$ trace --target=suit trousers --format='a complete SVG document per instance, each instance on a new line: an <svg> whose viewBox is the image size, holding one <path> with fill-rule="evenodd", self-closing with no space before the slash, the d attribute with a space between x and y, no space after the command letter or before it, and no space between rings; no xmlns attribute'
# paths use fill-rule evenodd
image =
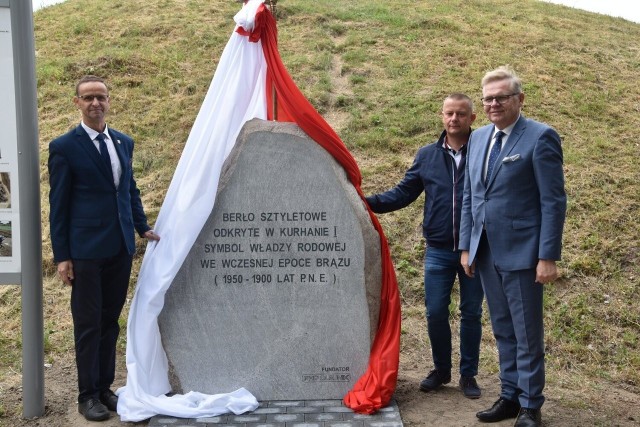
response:
<svg viewBox="0 0 640 427"><path fill-rule="evenodd" d="M544 404L543 390L545 383L544 337L543 318L543 285L535 282L536 268L516 271L502 271L495 264L488 239L483 231L477 255L477 268L485 293L494 335L497 343L499 355L501 387L501 397L513 401L519 401L522 407L538 409Z"/></svg>
<svg viewBox="0 0 640 427"><path fill-rule="evenodd" d="M119 254L113 257L98 259L73 259L74 277L71 295L71 308L74 325L74 333L79 392L78 403L98 396L100 391L109 389L115 377L116 344L120 329L118 322L127 294L132 264L132 257L123 245Z"/></svg>

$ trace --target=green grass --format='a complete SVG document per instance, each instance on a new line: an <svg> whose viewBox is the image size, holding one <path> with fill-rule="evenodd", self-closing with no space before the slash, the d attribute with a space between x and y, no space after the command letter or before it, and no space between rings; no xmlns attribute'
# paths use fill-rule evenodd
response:
<svg viewBox="0 0 640 427"><path fill-rule="evenodd" d="M283 60L299 87L321 113L340 113L340 123L332 123L361 166L365 194L388 189L400 180L418 148L436 139L442 129L438 114L443 97L452 92L466 92L479 104L481 76L487 71L507 62L522 76L526 95L524 115L552 124L563 138L568 205L561 278L545 290L547 338L550 384L584 386L604 380L636 392L640 389L640 286L640 168L638 164L640 109L637 84L640 73L640 26L626 21L535 1L479 0L436 1L380 0L329 1L283 0L278 3L279 46ZM209 85L219 57L230 34L238 3L220 0L147 0L144 5L124 0L70 1L35 13L42 190L45 288L48 360L72 349L66 291L55 281L48 236L48 187L46 167L48 141L77 124L79 116L71 103L74 82L85 73L106 76L112 89L111 126L131 134L136 139L135 172L151 222L155 219L193 121ZM402 211L380 217L389 241L398 276L405 318L423 326L421 206L418 202ZM19 291L3 286L0 290L0 374L19 365ZM495 370L495 354L483 351L482 361L485 371ZM426 344L412 340L403 325L403 351ZM480 110L476 126L488 123Z"/></svg>

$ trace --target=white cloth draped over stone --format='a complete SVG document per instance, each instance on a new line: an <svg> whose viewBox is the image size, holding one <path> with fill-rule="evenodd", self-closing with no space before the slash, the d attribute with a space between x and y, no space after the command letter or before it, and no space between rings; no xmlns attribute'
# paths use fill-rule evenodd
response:
<svg viewBox="0 0 640 427"><path fill-rule="evenodd" d="M127 334L127 384L117 391L119 398L118 413L123 421L140 421L158 414L189 418L214 416L230 412L238 414L256 409L258 405L254 396L243 388L230 393L207 395L194 391L169 397L165 396L171 389L168 378L168 361L162 345L157 319L163 307L165 294L213 209L220 174L223 163L230 152L244 123L253 118L267 119L267 112L265 87L267 69L261 43L254 43L234 31L222 54L211 84L188 138L155 224L155 231L161 236L161 240L147 245L128 319ZM234 18L237 25L251 31L256 11L264 0L249 0Z"/></svg>

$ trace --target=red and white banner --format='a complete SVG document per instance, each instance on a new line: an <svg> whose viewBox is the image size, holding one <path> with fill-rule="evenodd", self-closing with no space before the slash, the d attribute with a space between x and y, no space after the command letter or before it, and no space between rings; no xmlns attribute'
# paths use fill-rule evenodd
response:
<svg viewBox="0 0 640 427"><path fill-rule="evenodd" d="M157 320L164 303L164 296L213 209L222 166L245 122L253 118L273 119L271 99L274 87L277 98L277 120L295 123L342 165L357 192L362 198L360 171L354 159L338 136L307 100L292 80L282 62L277 47L277 30L275 20L261 0L248 0L234 19L237 25L221 57L210 87L191 131L154 227L162 240L148 244L139 275L137 287L130 311L127 333L127 384L118 390L118 413L123 421L140 421L157 414L188 418L215 416L228 412L241 413L255 409L257 405L255 398L244 388L228 394L206 395L194 391L183 395L164 396L171 390L168 378L168 362L162 346ZM381 237L382 281L380 312L378 330L371 349L368 369L344 398L344 404L357 412L372 413L387 404L395 391L399 360L400 324L400 300L387 242L377 218L370 210L371 220Z"/></svg>

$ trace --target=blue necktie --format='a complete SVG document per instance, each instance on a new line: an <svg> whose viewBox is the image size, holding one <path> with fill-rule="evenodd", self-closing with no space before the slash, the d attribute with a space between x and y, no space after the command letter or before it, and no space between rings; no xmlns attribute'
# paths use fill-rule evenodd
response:
<svg viewBox="0 0 640 427"><path fill-rule="evenodd" d="M111 165L111 161L110 157L105 141L105 135L101 132L96 138L99 142L99 150L102 158L105 163L110 171L112 170Z"/></svg>
<svg viewBox="0 0 640 427"><path fill-rule="evenodd" d="M498 131L495 136L495 142L492 147L489 156L485 181L485 186L487 186L492 175L493 170L498 157L501 151L502 145L502 139L505 133L501 131Z"/></svg>

